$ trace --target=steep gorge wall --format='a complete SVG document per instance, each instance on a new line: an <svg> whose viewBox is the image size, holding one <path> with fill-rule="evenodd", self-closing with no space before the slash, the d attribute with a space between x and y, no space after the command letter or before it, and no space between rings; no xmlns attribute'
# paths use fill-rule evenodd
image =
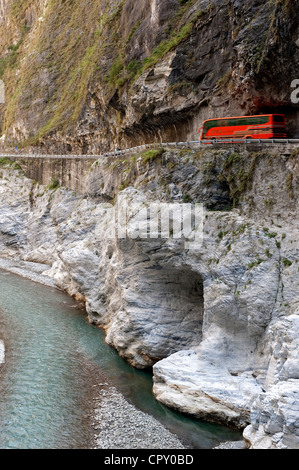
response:
<svg viewBox="0 0 299 470"><path fill-rule="evenodd" d="M269 219L279 224L288 221L292 217L297 218L298 163L298 150L286 144L276 145L226 145L224 148L216 144L208 150L202 146L192 150L185 147L180 150L172 150L166 146L143 150L136 150L131 153L101 157L83 156L11 155L0 159L1 166L15 163L25 175L36 183L49 186L55 181L57 187L61 186L85 195L108 201L114 201L120 191L130 186L137 188L144 186L154 194L157 199L176 200L204 203L208 210L228 210L235 207L248 216L261 222ZM189 154L195 162L189 163Z"/></svg>
<svg viewBox="0 0 299 470"><path fill-rule="evenodd" d="M23 170L27 177L34 181L46 186L62 186L82 194L86 193L87 191L86 183L92 166L96 160L96 158L88 157L77 157L73 156L68 158L64 156L62 157L58 155L46 157L46 155L42 157L33 157L18 156L2 157L2 164L6 161L14 162Z"/></svg>
<svg viewBox="0 0 299 470"><path fill-rule="evenodd" d="M114 187L113 198L122 186L135 185L132 175L138 180L143 167L139 170L135 160L141 155L162 155L167 151L176 147L181 148L181 154L187 153L193 148L195 154L204 155L204 146L190 142L177 146L172 143L168 144L144 146L123 152L113 152L102 157L90 155L44 155L33 153L27 153L18 151L13 154L3 155L1 159L2 165L6 162L14 162L21 167L27 177L43 185L53 185L66 187L82 194L90 191L90 195L98 196L101 192L101 187L97 187L97 182L90 184L94 177L95 171L91 172L93 164L97 161L105 164L105 168L110 167L118 171L112 171L108 179ZM222 144L214 144L215 155L230 154L240 154L260 156L270 159L279 155L287 162L291 159L293 161L298 153L294 144L263 144L250 142L250 144L225 144L224 148ZM219 179L224 178L223 187L227 184L227 192L229 192L229 184L223 175L224 171L222 158L216 158L208 164L214 168L214 181L217 174ZM213 206L212 199L217 204L219 190L214 186L209 192L210 202L208 203L209 207ZM293 176L292 171L290 169L287 184L292 192ZM244 170L243 180L240 184L244 186L246 177L252 177L251 173ZM232 200L226 197L219 196L224 200L223 204L232 205ZM106 183L107 174L99 177L103 188ZM192 182L197 189L189 187L188 192L194 193L198 188L198 183ZM285 168L279 167L279 172L285 173ZM254 164L250 156L248 160L254 168ZM169 174L165 174L165 178L170 178ZM234 188L235 192L239 193L238 188ZM274 205L273 198L269 204ZM123 173L119 170L123 167ZM170 166L167 170L170 174ZM269 181L270 185L275 186Z"/></svg>
<svg viewBox="0 0 299 470"><path fill-rule="evenodd" d="M38 145L50 153L87 152L96 154L117 147L129 147L148 142L158 141L194 140L197 136L196 131L206 117L274 111L287 113L290 136L296 136L298 120L298 106L291 103L291 81L297 78L297 66L299 57L298 4L292 0L277 0L240 2L231 0L212 1L202 0L142 0L137 3L133 0L66 1L27 1L1 0L0 73L7 86L7 105L1 111L2 132L6 137L6 144Z"/></svg>

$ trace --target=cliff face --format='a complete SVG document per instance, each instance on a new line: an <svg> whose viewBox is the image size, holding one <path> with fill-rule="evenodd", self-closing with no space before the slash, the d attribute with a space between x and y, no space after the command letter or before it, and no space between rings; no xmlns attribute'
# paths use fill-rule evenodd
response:
<svg viewBox="0 0 299 470"><path fill-rule="evenodd" d="M105 328L107 341L135 367L154 367L154 393L161 402L200 418L245 428L244 436L251 447L298 448L298 272L298 155L238 152L217 150L145 153L115 160L99 159L85 176L80 175L85 194L77 194L63 187L39 185L4 160L0 161L0 255L49 264L48 274L59 287L85 302L90 320ZM5 137L5 145L37 146L49 153L88 152L97 153L116 147L129 147L147 142L196 139L196 131L205 117L283 111L288 117L290 135L295 136L298 122L297 106L291 103L291 81L296 78L299 55L298 2L291 0L210 1L206 0L88 0L84 2L77 0L0 0L0 77L6 84L6 105L0 108L1 132ZM109 236L111 209L124 200L129 203L128 226L133 236L148 220L136 210L136 201L142 206L157 199L164 202L199 202L205 204L203 245L199 251L187 250L180 239L117 238Z"/></svg>
<svg viewBox="0 0 299 470"><path fill-rule="evenodd" d="M0 256L48 264L44 272L54 280L56 285L85 303L90 321L105 329L107 342L136 368L154 367L154 394L162 403L205 420L218 422L244 429L244 438L252 448L298 448L298 340L298 163L297 154L251 153L215 149L202 151L155 151L113 160L101 159L95 162L86 177L86 194L77 194L62 187L43 186L27 178L19 168L5 159L1 161L0 208ZM202 202L205 207L203 225L203 243L198 249L186 248L185 242L174 229L168 238L141 236L148 219L147 205L158 201L166 203L185 202ZM127 238L119 238L112 234L111 212L125 201L128 209L126 221ZM193 231L200 230L201 224L194 224Z"/></svg>
<svg viewBox="0 0 299 470"><path fill-rule="evenodd" d="M203 0L141 0L137 3L133 0L63 1L26 0L21 3L13 0L2 0L0 4L0 76L5 82L7 90L7 104L1 111L1 126L7 144L40 145L48 152L99 152L116 146L127 147L146 142L160 141L193 140L197 138L196 131L203 119L215 116L247 114L273 111L287 113L290 136L295 136L298 122L298 107L291 103L291 81L297 78L297 66L299 58L298 3L292 0L278 0L241 2L230 0L213 1Z"/></svg>

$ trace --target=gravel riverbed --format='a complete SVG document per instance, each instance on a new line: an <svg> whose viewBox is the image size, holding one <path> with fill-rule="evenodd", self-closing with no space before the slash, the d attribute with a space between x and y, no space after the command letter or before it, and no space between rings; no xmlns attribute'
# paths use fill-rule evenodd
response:
<svg viewBox="0 0 299 470"><path fill-rule="evenodd" d="M185 448L178 438L151 416L137 409L125 400L115 387L108 387L101 392L96 401L94 428L95 434L96 448L103 449L183 449Z"/></svg>

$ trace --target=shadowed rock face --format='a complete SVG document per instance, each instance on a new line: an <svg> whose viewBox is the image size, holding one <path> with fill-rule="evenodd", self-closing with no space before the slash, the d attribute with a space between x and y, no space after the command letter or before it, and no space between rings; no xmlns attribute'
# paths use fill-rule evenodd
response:
<svg viewBox="0 0 299 470"><path fill-rule="evenodd" d="M60 8L59 3L27 0L18 8L12 8L11 2L1 2L0 12L3 32L0 39L0 55L3 59L3 77L7 84L7 108L0 110L2 117L2 132L12 144L26 140L28 145L41 145L47 152L92 152L156 141L196 140L198 128L204 119L217 116L253 114L267 112L283 112L287 115L289 136L297 136L298 106L291 102L291 81L296 79L299 59L298 2L252 0L248 2L195 0L186 2L175 0L139 0L138 5L133 0L105 2L98 0L83 7L79 3L71 6L67 1ZM17 45L12 53L11 44Z"/></svg>
<svg viewBox="0 0 299 470"><path fill-rule="evenodd" d="M117 305L114 317L109 316L106 341L112 345L133 365L139 367L152 365L160 358L178 350L195 347L201 341L203 322L203 281L200 273L187 266L174 266L171 260L166 264L162 254L164 242L154 239L150 242L140 243L129 241L121 242L118 247L122 258L122 269L118 276L118 288L110 301L110 305ZM144 314L146 310L151 320L150 323ZM132 252L136 262L132 262ZM97 322L96 315L91 317ZM100 318L99 324L104 320Z"/></svg>

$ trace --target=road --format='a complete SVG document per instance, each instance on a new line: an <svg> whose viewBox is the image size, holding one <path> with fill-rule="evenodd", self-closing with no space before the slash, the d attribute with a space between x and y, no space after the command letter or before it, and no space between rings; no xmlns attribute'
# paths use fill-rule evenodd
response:
<svg viewBox="0 0 299 470"><path fill-rule="evenodd" d="M0 158L6 157L37 158L51 158L55 159L60 158L80 158L97 159L102 157L126 155L132 153L142 152L148 149L155 148L182 149L189 149L197 150L205 148L228 148L233 147L234 149L250 151L273 150L278 151L284 154L289 154L299 148L299 139L252 139L248 140L240 139L236 139L232 140L216 140L203 142L199 141L173 142L159 142L150 144L146 144L126 149L116 149L112 151L97 155L71 154L64 155L52 154L41 154L33 152L27 154L17 150L13 152L7 153L4 152L0 153Z"/></svg>

